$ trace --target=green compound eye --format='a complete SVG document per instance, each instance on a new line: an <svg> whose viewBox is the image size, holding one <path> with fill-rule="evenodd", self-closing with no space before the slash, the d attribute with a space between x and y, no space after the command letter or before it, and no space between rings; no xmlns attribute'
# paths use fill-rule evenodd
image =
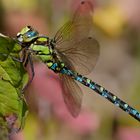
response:
<svg viewBox="0 0 140 140"><path fill-rule="evenodd" d="M20 43L24 43L29 42L38 37L39 33L31 27L29 26L27 26L21 30L22 31L17 34L17 39Z"/></svg>

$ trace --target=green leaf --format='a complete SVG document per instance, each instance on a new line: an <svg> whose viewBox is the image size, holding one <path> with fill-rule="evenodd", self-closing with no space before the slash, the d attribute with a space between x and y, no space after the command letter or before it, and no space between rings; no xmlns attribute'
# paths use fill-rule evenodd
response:
<svg viewBox="0 0 140 140"><path fill-rule="evenodd" d="M19 59L20 59L20 55L19 55L21 48L21 46L17 44L15 40L11 38L5 36L1 34L0 35L0 118L4 118L2 119L0 119L0 125L7 123L6 124L8 132L12 132L17 130L23 127L26 116L28 111L27 106L25 101L24 96L21 92L21 91L28 81L28 74L24 68L22 63L19 62L14 60L13 57Z"/></svg>

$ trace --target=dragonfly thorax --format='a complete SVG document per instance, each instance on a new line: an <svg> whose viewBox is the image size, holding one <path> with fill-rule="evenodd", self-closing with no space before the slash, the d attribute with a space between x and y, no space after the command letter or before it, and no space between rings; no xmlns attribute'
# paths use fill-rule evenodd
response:
<svg viewBox="0 0 140 140"><path fill-rule="evenodd" d="M34 54L48 66L48 68L52 69L55 73L56 71L56 73L61 71L61 70L65 65L61 59L56 49L55 50L55 45L56 45L54 41L45 36L39 36L29 47L30 51L34 53L32 54Z"/></svg>

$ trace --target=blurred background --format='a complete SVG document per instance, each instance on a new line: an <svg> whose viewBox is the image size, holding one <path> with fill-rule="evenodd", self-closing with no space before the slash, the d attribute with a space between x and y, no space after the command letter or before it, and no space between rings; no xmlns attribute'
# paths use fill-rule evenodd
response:
<svg viewBox="0 0 140 140"><path fill-rule="evenodd" d="M139 123L127 114L90 90L86 88L82 87L84 94L82 109L79 117L75 119L71 117L65 106L61 93L62 92L60 83L58 77L43 64L35 62L35 77L31 85L26 93L26 97L30 112L27 118L24 129L19 133L11 137L11 140L68 140L140 140L140 127ZM95 31L95 38L100 42L100 57L96 66L91 74L87 76L103 86L140 111L140 65L140 4L140 0L92 0L94 7L93 24ZM73 7L79 0L20 0L0 0L0 32L8 36L15 37L17 33L26 25L31 25L42 34L52 37L61 26L69 19L70 15L73 11Z"/></svg>

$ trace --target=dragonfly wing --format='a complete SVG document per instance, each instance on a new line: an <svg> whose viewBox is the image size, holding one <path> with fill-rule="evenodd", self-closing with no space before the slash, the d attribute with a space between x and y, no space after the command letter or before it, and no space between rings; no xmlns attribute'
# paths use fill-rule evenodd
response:
<svg viewBox="0 0 140 140"><path fill-rule="evenodd" d="M92 3L87 0L85 1L80 3L72 18L73 19L69 21L60 28L56 34L54 38L54 39L57 43L58 44L60 45L59 48L60 46L63 47L59 44L61 44L66 41L70 42L68 41L72 40L71 41L77 40L81 39L80 40L85 37L88 36L89 32L89 30L90 32L93 26L92 15L93 8Z"/></svg>
<svg viewBox="0 0 140 140"><path fill-rule="evenodd" d="M64 48L56 48L60 55L60 56L66 65L69 64L73 65L72 70L76 70L78 72L82 74L87 74L91 72L95 65L98 59L99 55L99 44L94 38L90 37L87 37L83 39L77 42L78 41L71 43L64 43L62 44L66 46L64 50ZM67 63L65 63L65 62L67 58Z"/></svg>
<svg viewBox="0 0 140 140"><path fill-rule="evenodd" d="M63 55L69 62L73 65L73 69L71 70L75 70L78 72L82 74L88 74L91 72L95 65L99 55L99 43L89 34L93 27L92 16L92 7L91 3L87 0L82 2L85 2L83 4L81 2L71 21L67 22L56 34L54 41L56 41L56 45L55 49L58 51L61 56L60 57ZM63 58L62 56L62 60L65 61Z"/></svg>
<svg viewBox="0 0 140 140"><path fill-rule="evenodd" d="M67 108L72 115L73 117L77 117L81 109L82 99L82 95L83 95L81 90L77 83L69 76L61 74L60 73L61 82L62 80L62 84L63 88L62 86L63 91L62 93L64 100L65 103Z"/></svg>

